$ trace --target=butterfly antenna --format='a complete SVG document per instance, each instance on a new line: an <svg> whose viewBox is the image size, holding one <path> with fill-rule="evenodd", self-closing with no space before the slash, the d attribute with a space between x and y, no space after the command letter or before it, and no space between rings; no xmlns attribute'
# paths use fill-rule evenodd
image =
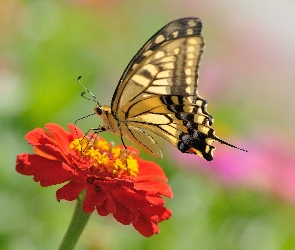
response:
<svg viewBox="0 0 295 250"><path fill-rule="evenodd" d="M97 99L94 94L83 85L80 80L82 76L79 76L77 80L80 85L94 98L92 99L88 99L90 98L85 97L85 92L82 92L81 95L82 97L88 100L91 100L95 102L99 105L98 101L97 100Z"/></svg>
<svg viewBox="0 0 295 250"><path fill-rule="evenodd" d="M83 117L76 119L74 123L76 126L76 124L78 121L89 117L95 115L95 113L93 113L88 115L87 115Z"/></svg>
<svg viewBox="0 0 295 250"><path fill-rule="evenodd" d="M222 144L224 144L233 148L235 148L242 151L247 152L248 152L248 150L241 148L238 147L224 141L215 136L214 139L215 140L221 143Z"/></svg>

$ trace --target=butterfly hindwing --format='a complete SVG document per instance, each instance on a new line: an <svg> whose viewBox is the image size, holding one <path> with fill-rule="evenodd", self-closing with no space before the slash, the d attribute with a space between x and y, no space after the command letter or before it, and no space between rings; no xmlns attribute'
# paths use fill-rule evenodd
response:
<svg viewBox="0 0 295 250"><path fill-rule="evenodd" d="M214 140L215 136L214 131L209 124L212 123L212 117L203 113L202 109L203 107L196 104L191 104L186 97L178 96L169 96L164 96L149 98L135 103L129 106L129 110L126 110L126 122L129 126L142 128L142 130L151 132L165 139L178 148L181 152L197 154L203 157L207 160L212 160L212 153L215 147L210 145Z"/></svg>
<svg viewBox="0 0 295 250"><path fill-rule="evenodd" d="M130 139L143 148L149 153L154 156L157 157L162 157L162 154L155 140L148 134L143 130L134 124L135 126L131 125L133 124L132 123L128 124L128 129L126 133L126 134L129 138Z"/></svg>

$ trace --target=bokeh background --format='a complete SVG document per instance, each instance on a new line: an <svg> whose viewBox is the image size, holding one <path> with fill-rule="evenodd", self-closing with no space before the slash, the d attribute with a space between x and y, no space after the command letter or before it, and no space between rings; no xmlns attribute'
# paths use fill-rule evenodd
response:
<svg viewBox="0 0 295 250"><path fill-rule="evenodd" d="M294 130L295 70L295 2L291 0L250 0L246 1L168 0L135 1L119 0L70 0L42 1L1 0L0 7L0 122L0 249L57 249L71 218L75 203L64 202L58 203L55 198L56 187L42 188L29 177L15 173L15 161L17 153L32 152L24 138L25 134L36 127L42 127L49 122L58 123L65 127L77 119L92 113L94 103L79 97L83 90L75 80L82 74L82 81L97 97L102 104L110 104L112 94L124 69L137 50L159 29L167 23L180 17L197 16L203 20L203 35L206 41L206 46L200 69L199 93L209 102L208 109L215 119L214 127L219 137L235 145L248 149L247 153L216 143L215 159L209 163L197 157L182 154L162 140L158 139L164 155L164 159L155 159L142 152L141 157L155 161L165 169L175 197L166 204L173 212L173 218L160 224L161 233L150 238L144 238L130 226L123 226L110 217L103 217L93 214L77 245L77 249L107 250L112 249L244 249L295 249L295 158L294 154L295 136ZM102 123L98 117L83 119L77 124L85 131ZM106 139L119 142L116 136L104 133Z"/></svg>

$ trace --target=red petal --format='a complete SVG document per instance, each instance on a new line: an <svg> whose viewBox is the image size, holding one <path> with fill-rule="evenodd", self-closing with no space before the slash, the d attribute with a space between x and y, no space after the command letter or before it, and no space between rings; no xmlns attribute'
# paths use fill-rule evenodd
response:
<svg viewBox="0 0 295 250"><path fill-rule="evenodd" d="M70 132L72 140L77 138L81 138L85 135L84 134L79 128L72 124L68 124L68 125Z"/></svg>
<svg viewBox="0 0 295 250"><path fill-rule="evenodd" d="M150 194L160 194L165 196L169 198L173 198L173 194L170 186L166 183L162 181L158 181L154 180L156 181L151 181L136 183L135 184L134 188L138 190L143 190L149 193Z"/></svg>
<svg viewBox="0 0 295 250"><path fill-rule="evenodd" d="M33 175L35 171L35 168L30 166L31 164L31 162L29 160L29 155L27 154L19 154L18 156L17 154L16 167L16 171L19 173L26 175Z"/></svg>
<svg viewBox="0 0 295 250"><path fill-rule="evenodd" d="M152 222L152 221L145 217L141 215L142 216L139 216L138 220L132 223L135 229L140 232L143 236L148 237L152 236L153 234L157 234L159 233L159 229L158 225Z"/></svg>
<svg viewBox="0 0 295 250"><path fill-rule="evenodd" d="M105 206L106 206L105 208L112 214L116 212L116 202L113 198L113 193L115 192L119 192L122 188L122 186L116 182L112 181L105 181L97 180L93 183L101 189L101 192L104 192L106 197Z"/></svg>
<svg viewBox="0 0 295 250"><path fill-rule="evenodd" d="M160 221L166 220L170 218L172 214L171 210L168 209L162 206L153 206L152 211L149 213L156 214L157 214L157 222L162 222ZM149 209L151 208L148 208L145 210Z"/></svg>
<svg viewBox="0 0 295 250"><path fill-rule="evenodd" d="M43 136L47 136L49 135L45 132L46 131L40 128L37 128L32 131L28 132L25 136L26 140L27 138L28 144L33 144L39 141L39 139L43 137Z"/></svg>
<svg viewBox="0 0 295 250"><path fill-rule="evenodd" d="M66 157L63 151L62 147L47 134L46 134L44 130L40 129L35 129L27 134L25 137L28 141L28 143L37 148L44 153L42 156L46 157L46 155L52 156L58 159L62 160L66 159ZM69 150L67 149L66 153ZM35 153L39 153L38 151ZM49 157L47 158L51 158L53 157Z"/></svg>
<svg viewBox="0 0 295 250"><path fill-rule="evenodd" d="M139 216L138 220L133 222L134 227L143 235L147 237L149 237L159 232L158 222L169 219L172 214L172 212L168 209L162 206L150 206L141 210L141 216Z"/></svg>
<svg viewBox="0 0 295 250"><path fill-rule="evenodd" d="M96 208L97 211L99 215L103 216L107 216L110 212L109 212L107 208L106 210L106 200L101 206L97 207Z"/></svg>
<svg viewBox="0 0 295 250"><path fill-rule="evenodd" d="M165 200L159 196L147 196L146 199L153 205L163 205L165 204Z"/></svg>
<svg viewBox="0 0 295 250"><path fill-rule="evenodd" d="M112 212L112 214L116 212L116 203L113 198L108 191L107 189L105 192L104 190L106 197L105 203L105 207L111 214Z"/></svg>
<svg viewBox="0 0 295 250"><path fill-rule="evenodd" d="M78 182L72 181L68 183L61 188L57 190L56 195L57 200L59 201L62 199L70 201L75 200L82 191L84 188L85 190L86 184L84 183L80 183Z"/></svg>
<svg viewBox="0 0 295 250"><path fill-rule="evenodd" d="M134 212L131 211L124 206L117 204L117 212L113 214L114 218L119 222L125 225L129 225L133 220L134 215L133 217Z"/></svg>
<svg viewBox="0 0 295 250"><path fill-rule="evenodd" d="M63 161L68 161L67 156L61 149L60 147L53 144L46 144L44 145L36 146L36 148L42 152L44 153L39 154L44 157L52 160L54 157L56 160ZM36 155L39 152L35 150Z"/></svg>
<svg viewBox="0 0 295 250"><path fill-rule="evenodd" d="M160 166L153 162L149 161L145 161L139 158L137 159L139 166L139 172L137 178L137 182L144 181L151 179L156 179L161 180L166 182L168 180L165 174L165 173Z"/></svg>
<svg viewBox="0 0 295 250"><path fill-rule="evenodd" d="M141 212L143 216L152 220L157 223L158 222L168 219L172 214L172 212L168 209L163 206L159 205L160 206L153 206L145 207L145 208L141 210Z"/></svg>
<svg viewBox="0 0 295 250"><path fill-rule="evenodd" d="M160 221L164 220L168 220L171 216L172 215L172 211L170 209L166 208L165 209L165 210L162 214L160 218L161 220Z"/></svg>
<svg viewBox="0 0 295 250"><path fill-rule="evenodd" d="M146 198L138 194L131 190L126 190L122 189L118 190L119 189L115 190L110 190L111 193L116 203L118 203L122 205L128 209L132 211L136 211L140 209L140 207L144 207L149 205L149 203L146 199Z"/></svg>
<svg viewBox="0 0 295 250"><path fill-rule="evenodd" d="M97 187L95 185L89 184L88 183L86 190L86 196L83 203L83 211L87 212L88 213L93 212L96 207L100 207L105 201L106 200L106 196L104 192L100 191L97 191Z"/></svg>
<svg viewBox="0 0 295 250"><path fill-rule="evenodd" d="M130 179L125 180L127 179L119 179L115 182L121 186L125 186L123 187L131 189L133 188L135 184L133 183L135 182Z"/></svg>
<svg viewBox="0 0 295 250"><path fill-rule="evenodd" d="M74 173L74 171L70 169L67 165L60 161L52 161L38 155L33 155L23 154L17 156L16 171L22 174L27 175L34 175L34 182L40 182L41 187L48 186L62 183L71 179Z"/></svg>
<svg viewBox="0 0 295 250"><path fill-rule="evenodd" d="M50 123L48 124L46 124L45 127L49 132L51 136L56 142L64 151L68 151L69 149L69 145L72 140L72 137L69 132L65 131L62 127L56 124Z"/></svg>

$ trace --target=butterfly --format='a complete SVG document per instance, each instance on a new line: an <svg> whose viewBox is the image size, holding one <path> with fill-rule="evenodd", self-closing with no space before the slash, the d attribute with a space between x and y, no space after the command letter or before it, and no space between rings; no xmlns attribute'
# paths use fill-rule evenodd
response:
<svg viewBox="0 0 295 250"><path fill-rule="evenodd" d="M195 154L200 156L209 161L213 159L213 151L215 147L211 144L215 141L240 149L218 138L212 126L214 118L206 111L207 103L198 93L198 75L200 59L203 52L204 41L201 35L202 23L199 18L185 18L171 21L161 29L146 42L129 63L120 79L112 99L111 106L101 106L98 102L94 109L95 113L101 117L104 125L93 129L98 132L110 131L120 136L123 146L127 148L122 137L127 137L155 157L162 157L161 151L153 138L152 134L162 137L184 153Z"/></svg>

